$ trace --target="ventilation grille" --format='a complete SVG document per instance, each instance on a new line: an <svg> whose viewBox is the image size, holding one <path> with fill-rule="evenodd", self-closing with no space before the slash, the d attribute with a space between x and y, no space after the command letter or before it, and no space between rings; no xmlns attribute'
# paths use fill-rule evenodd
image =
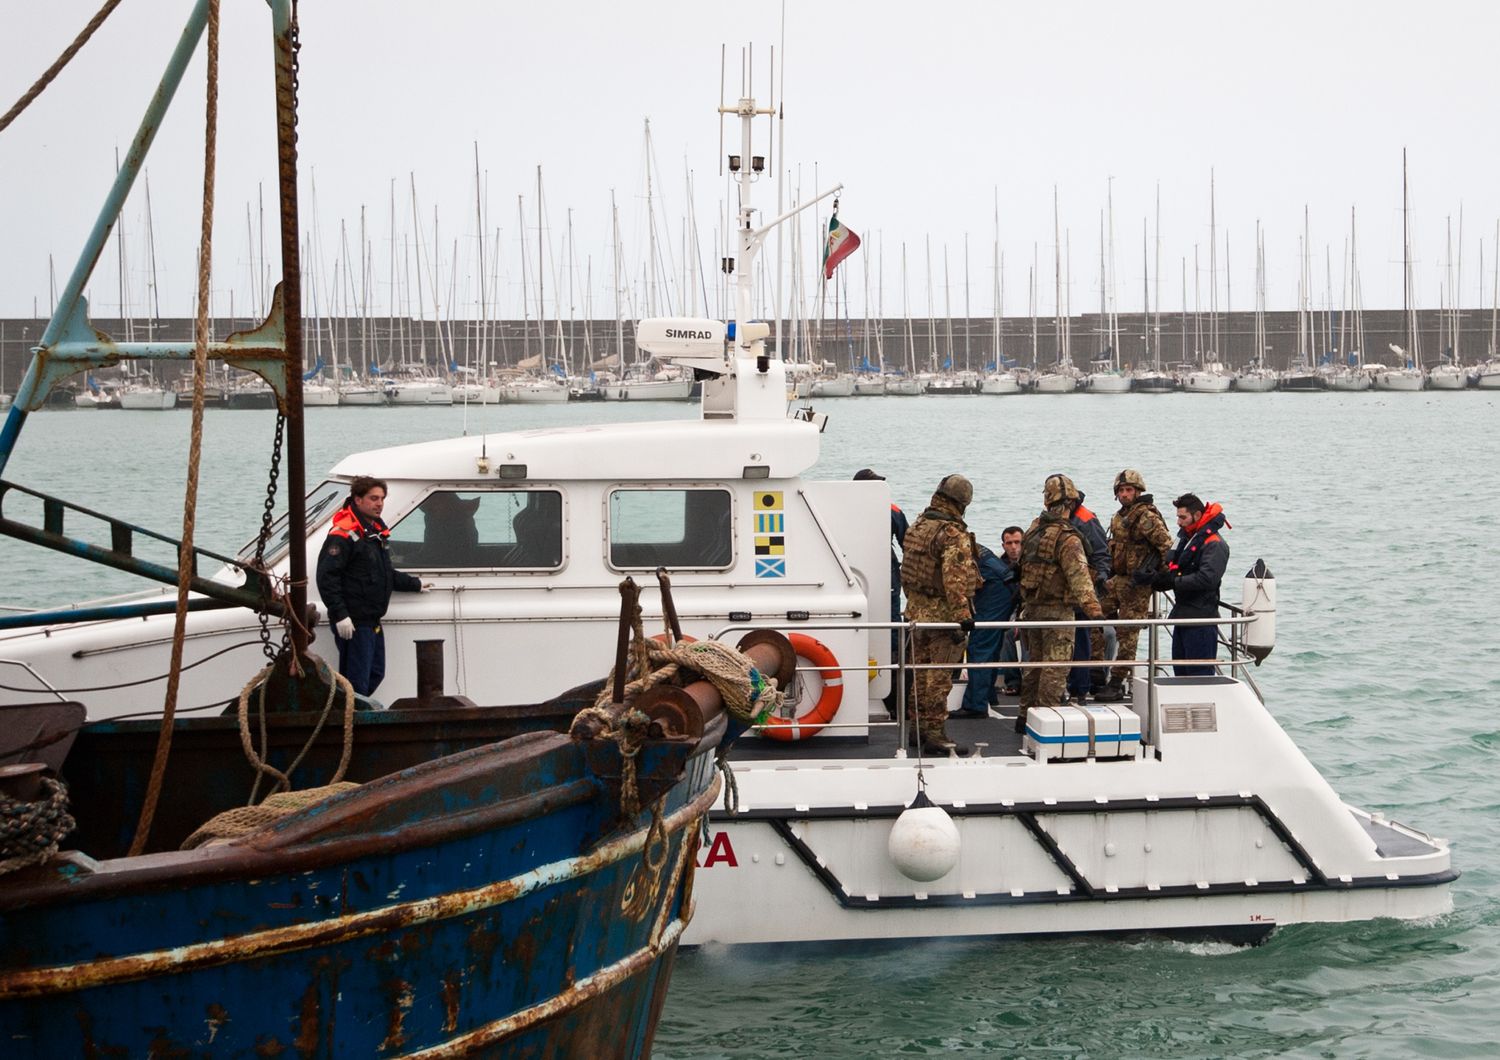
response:
<svg viewBox="0 0 1500 1060"><path fill-rule="evenodd" d="M1216 704L1211 703L1185 704L1168 705L1163 707L1163 718L1164 731L1169 734L1182 733L1217 732Z"/></svg>

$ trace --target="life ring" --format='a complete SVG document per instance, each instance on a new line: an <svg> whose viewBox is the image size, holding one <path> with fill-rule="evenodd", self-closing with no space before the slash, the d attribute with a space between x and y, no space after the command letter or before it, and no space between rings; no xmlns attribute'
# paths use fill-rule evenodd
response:
<svg viewBox="0 0 1500 1060"><path fill-rule="evenodd" d="M823 692L815 705L806 713L793 720L772 716L760 731L763 736L782 741L794 741L807 739L817 734L838 713L843 693L843 674L836 657L828 647L811 636L799 633L791 633L789 639L799 659L818 668L823 681Z"/></svg>

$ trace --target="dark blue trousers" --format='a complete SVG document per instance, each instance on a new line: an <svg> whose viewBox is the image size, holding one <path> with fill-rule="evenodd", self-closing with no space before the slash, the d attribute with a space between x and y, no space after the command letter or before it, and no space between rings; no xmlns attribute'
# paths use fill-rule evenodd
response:
<svg viewBox="0 0 1500 1060"><path fill-rule="evenodd" d="M969 668L967 688L961 705L963 709L984 712L988 711L992 691L994 687L998 670ZM995 628L979 628L968 635L967 659L974 663L993 663L998 661L1004 630Z"/></svg>
<svg viewBox="0 0 1500 1060"><path fill-rule="evenodd" d="M338 670L349 681L357 694L368 697L381 682L385 672L385 649L381 625L376 624L356 624L353 638L345 640L333 634L338 652Z"/></svg>
<svg viewBox="0 0 1500 1060"><path fill-rule="evenodd" d="M1079 697L1089 694L1092 670L1089 666L1070 668L1067 684L1067 691L1071 696ZM1078 627L1075 631L1073 660L1089 662L1091 646L1090 634L1088 627ZM1078 618L1085 617L1075 612Z"/></svg>
<svg viewBox="0 0 1500 1060"><path fill-rule="evenodd" d="M1213 626L1175 626L1172 635L1172 659L1202 659L1215 658L1217 650L1217 628ZM1216 672L1212 666L1200 665L1178 665L1173 668L1175 676L1211 676Z"/></svg>

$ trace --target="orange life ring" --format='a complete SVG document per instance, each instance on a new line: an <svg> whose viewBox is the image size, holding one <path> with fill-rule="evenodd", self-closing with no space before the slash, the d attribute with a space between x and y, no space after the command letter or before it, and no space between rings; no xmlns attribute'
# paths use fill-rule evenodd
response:
<svg viewBox="0 0 1500 1060"><path fill-rule="evenodd" d="M760 731L763 736L782 741L796 741L813 737L837 714L843 695L843 674L836 657L826 645L806 634L792 633L789 639L799 659L818 667L823 680L822 694L811 710L793 720L777 717L770 717Z"/></svg>

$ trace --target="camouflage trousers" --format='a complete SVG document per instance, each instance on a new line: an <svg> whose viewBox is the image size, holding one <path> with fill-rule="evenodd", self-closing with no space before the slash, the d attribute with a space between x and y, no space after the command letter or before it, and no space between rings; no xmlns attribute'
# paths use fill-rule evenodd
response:
<svg viewBox="0 0 1500 1060"><path fill-rule="evenodd" d="M1128 620L1148 617L1153 592L1150 587L1136 585L1129 577L1116 577L1109 580L1105 593L1100 602L1106 617ZM1137 626L1116 629L1118 644L1116 659L1122 661L1134 661L1137 655L1138 639L1141 631ZM1135 668L1117 666L1110 671L1110 676L1128 682L1135 673Z"/></svg>
<svg viewBox="0 0 1500 1060"><path fill-rule="evenodd" d="M1068 669L1063 667L1023 669L1020 702L1020 715L1023 719L1030 708L1037 706L1055 706L1060 702L1068 676ZM1074 631L1071 627L1058 629L1028 629L1023 631L1029 662L1065 662L1073 659ZM1028 621L1071 621L1074 617L1073 607L1065 605L1028 605L1023 618Z"/></svg>
<svg viewBox="0 0 1500 1060"><path fill-rule="evenodd" d="M953 683L953 673L964 657L966 637L956 630L918 630L913 633L912 662L918 664L947 664L938 669L914 671L912 696L918 732L926 739L941 739L946 737L947 702Z"/></svg>

